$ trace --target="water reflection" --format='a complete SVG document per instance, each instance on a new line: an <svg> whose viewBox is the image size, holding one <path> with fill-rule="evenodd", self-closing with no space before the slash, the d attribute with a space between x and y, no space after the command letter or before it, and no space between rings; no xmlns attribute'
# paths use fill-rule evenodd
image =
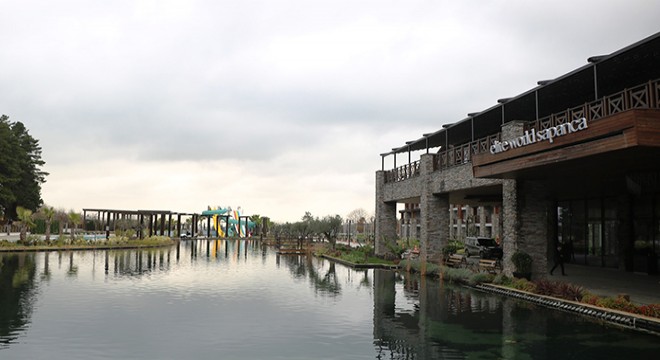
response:
<svg viewBox="0 0 660 360"><path fill-rule="evenodd" d="M0 349L8 347L10 343L17 339L21 332L25 330L30 321L30 318L37 291L35 254L25 253L18 254L0 254Z"/></svg>
<svg viewBox="0 0 660 360"><path fill-rule="evenodd" d="M215 358L214 348L231 343L233 352L223 347L223 358L249 358L248 354L267 354L282 358L365 358L388 359L525 358L564 358L579 354L581 358L643 358L658 351L657 338L618 329L606 328L592 321L517 301L446 284L436 279L427 279L386 270L355 270L321 259L303 256L280 256L257 241L219 240L191 240L168 248L106 251L0 254L0 351L19 357L28 357L18 338L25 337L32 346L87 349L102 353L112 350L117 358L130 356L130 346L125 350L105 341L105 337L94 338L98 322L103 323L106 336L125 332L127 328L145 326L143 330L159 328L160 347L168 347L170 339L181 339L191 358ZM85 327L94 329L77 343L77 338L59 338L55 336L66 321L73 321L72 328ZM159 358L158 354L141 348L147 358Z"/></svg>
<svg viewBox="0 0 660 360"><path fill-rule="evenodd" d="M340 295L342 291L342 287L337 274L336 265L334 262L319 261L312 257L297 255L277 255L277 264L284 262L285 266L289 268L290 273L295 279L308 278L316 293L332 297Z"/></svg>
<svg viewBox="0 0 660 360"><path fill-rule="evenodd" d="M647 358L660 350L655 337L617 328L609 328L593 321L516 300L444 284L439 281L406 275L400 276L392 272L376 270L374 274L374 338L379 358L403 359L416 358L426 359L485 358L531 359L571 358L579 354L581 359Z"/></svg>

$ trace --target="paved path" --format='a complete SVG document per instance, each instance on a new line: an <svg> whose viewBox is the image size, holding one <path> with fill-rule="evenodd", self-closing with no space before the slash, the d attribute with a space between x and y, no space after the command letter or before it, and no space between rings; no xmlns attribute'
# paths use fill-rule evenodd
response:
<svg viewBox="0 0 660 360"><path fill-rule="evenodd" d="M567 282L582 286L594 294L604 296L616 296L620 294L624 294L629 295L632 302L640 304L660 304L660 276L627 272L616 269L584 266L585 265L565 264L565 271L568 276L562 276L560 271L556 270L552 276L548 275L549 279Z"/></svg>

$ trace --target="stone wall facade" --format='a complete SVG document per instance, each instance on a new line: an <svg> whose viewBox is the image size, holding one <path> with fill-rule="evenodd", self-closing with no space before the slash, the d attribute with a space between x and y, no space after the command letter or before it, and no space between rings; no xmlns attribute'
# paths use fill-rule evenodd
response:
<svg viewBox="0 0 660 360"><path fill-rule="evenodd" d="M397 182L385 183L385 171L376 172L376 253L383 256L387 251L387 242L396 240L397 213L396 208L397 202L418 203L420 208L420 252L422 260L438 262L441 257L443 247L448 244L450 237L450 202L453 195L457 202L463 200L460 196L482 188L496 189L502 193L502 203L495 205L492 212L493 234L499 234L500 220L502 224L502 236L500 240L504 253L504 272L509 275L515 270L510 258L517 249L530 253L533 259L533 276L542 276L548 271L548 261L556 236L553 232L556 227L556 214L552 215L554 205L549 199L547 192L541 184L532 181L520 182L513 180L485 179L475 178L470 162L439 171L434 171L434 154L423 154L420 158L420 173L416 177ZM522 122L509 122L502 127L502 139L510 139L522 135L524 128ZM485 220L486 214L482 207L479 214L481 235L485 234ZM459 222L456 235L461 236L462 227ZM463 222L468 214L463 214Z"/></svg>
<svg viewBox="0 0 660 360"><path fill-rule="evenodd" d="M375 223L375 253L378 255L385 255L387 251L386 245L388 241L396 241L397 237L396 229L397 227L397 222L396 201L385 201L384 197L385 173L384 171L378 171L376 174L376 200Z"/></svg>

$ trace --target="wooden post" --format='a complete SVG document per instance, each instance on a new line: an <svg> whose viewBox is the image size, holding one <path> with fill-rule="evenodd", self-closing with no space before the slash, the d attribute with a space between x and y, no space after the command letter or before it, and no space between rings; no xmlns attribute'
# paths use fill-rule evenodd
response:
<svg viewBox="0 0 660 360"><path fill-rule="evenodd" d="M106 239L109 239L110 233L110 211L109 211L105 214L107 214L106 227L105 226L106 235Z"/></svg>
<svg viewBox="0 0 660 360"><path fill-rule="evenodd" d="M179 238L181 238L181 232L182 228L181 221L181 213L177 214L177 233Z"/></svg>
<svg viewBox="0 0 660 360"><path fill-rule="evenodd" d="M171 237L172 218L172 214L170 211L168 218L168 236Z"/></svg>
<svg viewBox="0 0 660 360"><path fill-rule="evenodd" d="M165 232L165 214L163 213L161 214L160 215L160 235L163 236Z"/></svg>

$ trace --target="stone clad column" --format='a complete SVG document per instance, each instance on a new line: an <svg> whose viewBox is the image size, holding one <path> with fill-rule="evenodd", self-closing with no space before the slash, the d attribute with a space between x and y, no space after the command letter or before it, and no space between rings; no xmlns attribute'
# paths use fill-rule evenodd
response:
<svg viewBox="0 0 660 360"><path fill-rule="evenodd" d="M423 182L420 200L420 226L421 230L420 239L420 257L422 261L422 272L425 272L426 266L426 261L439 262L442 256L442 247L448 244L449 234L449 218L448 214L449 204L448 194L438 195L432 193L433 154L423 154L420 159L421 173L428 180Z"/></svg>
<svg viewBox="0 0 660 360"><path fill-rule="evenodd" d="M502 242L504 254L504 271L508 276L516 269L511 262L511 255L518 249L528 253L533 258L532 271L532 278L544 278L548 270L548 255L554 240L555 233L552 229L553 225L551 213L553 203L549 200L544 186L538 182L509 180L503 180L503 201L504 235Z"/></svg>
<svg viewBox="0 0 660 360"><path fill-rule="evenodd" d="M376 203L375 222L375 253L378 255L384 255L388 252L386 245L387 241L396 241L397 237L396 231L397 225L396 202L385 202L384 197L385 171L376 171L376 195L375 199Z"/></svg>
<svg viewBox="0 0 660 360"><path fill-rule="evenodd" d="M505 179L502 183L502 194L503 198L501 215L503 218L503 224L501 244L503 249L504 256L503 261L503 269L505 273L510 276L515 269L511 261L511 257L518 247L517 244L520 238L520 225L519 216L521 209L518 203L518 192L516 180ZM520 121L512 121L503 125L501 134L502 140L508 140L523 135L524 131L524 123Z"/></svg>
<svg viewBox="0 0 660 360"><path fill-rule="evenodd" d="M456 228L455 239L461 241L464 239L463 224L463 219L464 219L466 215L465 211L463 211L463 205L459 204L456 205L457 211L456 224Z"/></svg>
<svg viewBox="0 0 660 360"><path fill-rule="evenodd" d="M479 206L478 209L479 218L480 222L479 231L479 236L483 237L487 237L486 226L486 216L487 212L485 208L485 206Z"/></svg>
<svg viewBox="0 0 660 360"><path fill-rule="evenodd" d="M508 276L516 269L510 260L512 255L517 249L527 252L533 258L532 273L533 278L545 277L548 269L548 255L554 240L555 233L552 229L553 225L552 219L553 203L550 199L546 188L541 182L526 180L503 180L503 204L502 208L503 224L503 236L502 243L504 254L504 271ZM502 126L502 140L509 140L524 134L524 123L519 121L513 121Z"/></svg>
<svg viewBox="0 0 660 360"><path fill-rule="evenodd" d="M492 231L492 235L493 237L501 242L502 238L502 235L500 225L500 220L501 206L497 205L496 205L492 207L491 219Z"/></svg>
<svg viewBox="0 0 660 360"><path fill-rule="evenodd" d="M501 239L501 243L504 255L503 262L503 269L506 275L511 276L513 271L516 271L511 262L511 257L517 248L517 242L520 237L519 232L520 223L518 217L520 210L518 203L518 197L516 180L503 180L503 202L502 206L503 226L503 239Z"/></svg>
<svg viewBox="0 0 660 360"><path fill-rule="evenodd" d="M532 274L534 278L545 277L549 270L548 265L548 260L549 252L554 242L552 227L551 225L553 217L551 211L552 203L548 197L548 193L546 187L539 182L533 181L525 181L521 185L519 181L519 189L522 193L523 197L521 204L522 205L520 217L521 221L521 241L518 242L518 248L527 252L531 255L533 259Z"/></svg>

